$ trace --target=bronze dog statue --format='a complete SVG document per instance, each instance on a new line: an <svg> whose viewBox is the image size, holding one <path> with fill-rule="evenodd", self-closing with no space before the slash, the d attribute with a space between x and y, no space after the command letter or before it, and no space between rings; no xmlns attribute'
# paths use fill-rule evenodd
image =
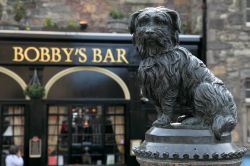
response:
<svg viewBox="0 0 250 166"><path fill-rule="evenodd" d="M179 46L180 20L179 16L177 12L163 7L158 7L154 8L146 8L131 15L129 29L131 34L133 34L133 41L142 59L138 71L138 76L142 91L146 97L153 101L161 115L152 125L162 127L168 127L172 122L176 122L179 116L184 115L188 118L181 121L182 125L190 126L207 127L211 128L216 138L220 139L223 132L230 132L235 126L237 122L237 115L235 103L231 94L224 85L222 81L213 75L209 70L204 63L194 56L187 50Z"/></svg>

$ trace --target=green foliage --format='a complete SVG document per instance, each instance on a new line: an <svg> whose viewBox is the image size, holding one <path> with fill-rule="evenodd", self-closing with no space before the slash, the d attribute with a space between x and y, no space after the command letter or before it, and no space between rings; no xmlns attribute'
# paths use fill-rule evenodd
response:
<svg viewBox="0 0 250 166"><path fill-rule="evenodd" d="M16 0L16 2L14 6L14 17L15 21L19 22L20 20L26 16L26 10L23 3L21 2L19 1L21 0Z"/></svg>
<svg viewBox="0 0 250 166"><path fill-rule="evenodd" d="M111 18L112 17L114 19L123 19L125 17L125 13L122 11L116 8L112 10L111 10L109 14Z"/></svg>
<svg viewBox="0 0 250 166"><path fill-rule="evenodd" d="M25 90L24 93L26 95L30 97L31 98L41 98L45 95L45 91L44 87L38 84L31 84L33 85L28 85Z"/></svg>
<svg viewBox="0 0 250 166"><path fill-rule="evenodd" d="M182 22L182 27L181 27L183 35L184 34L192 34L192 30L191 23L190 21L186 21Z"/></svg>
<svg viewBox="0 0 250 166"><path fill-rule="evenodd" d="M51 18L47 17L44 19L44 27L49 28L57 28L58 26L57 25Z"/></svg>
<svg viewBox="0 0 250 166"><path fill-rule="evenodd" d="M75 20L69 20L67 26L67 28L74 29L80 28L79 27L79 23Z"/></svg>

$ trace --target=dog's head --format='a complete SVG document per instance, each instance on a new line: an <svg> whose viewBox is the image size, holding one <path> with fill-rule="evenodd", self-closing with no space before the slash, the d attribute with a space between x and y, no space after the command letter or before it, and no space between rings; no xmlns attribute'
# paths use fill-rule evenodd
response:
<svg viewBox="0 0 250 166"><path fill-rule="evenodd" d="M132 14L130 18L129 29L131 34L133 34L133 41L137 48L141 56L144 57L153 56L162 52L169 50L179 43L179 38L178 36L180 32L180 20L179 16L177 12L163 7L158 7L154 8L150 7L151 8L146 8L138 11Z"/></svg>

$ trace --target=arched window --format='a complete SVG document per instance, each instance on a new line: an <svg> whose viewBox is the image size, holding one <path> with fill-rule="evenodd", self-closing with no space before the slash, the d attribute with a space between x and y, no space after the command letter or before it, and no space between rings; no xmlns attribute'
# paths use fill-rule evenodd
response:
<svg viewBox="0 0 250 166"><path fill-rule="evenodd" d="M250 77L248 78L246 78L245 83L245 100L246 102L250 102Z"/></svg>

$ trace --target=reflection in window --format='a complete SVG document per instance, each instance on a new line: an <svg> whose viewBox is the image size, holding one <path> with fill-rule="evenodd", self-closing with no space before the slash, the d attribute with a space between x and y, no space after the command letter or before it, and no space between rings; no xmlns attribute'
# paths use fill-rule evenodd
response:
<svg viewBox="0 0 250 166"><path fill-rule="evenodd" d="M78 106L72 106L68 107L64 106L50 106L48 112L48 165L78 164L113 164L125 164L125 151L124 147L125 131L124 107L120 106L115 106L109 107L105 110L103 106L84 106L80 105Z"/></svg>
<svg viewBox="0 0 250 166"><path fill-rule="evenodd" d="M3 109L1 113L1 123L2 129L1 127L2 144L1 142L2 148L2 158L5 158L6 154L8 154L8 150L11 144L12 145L16 145L20 147L23 155L24 141L24 125L25 121L24 114L24 107L22 106L3 106Z"/></svg>

